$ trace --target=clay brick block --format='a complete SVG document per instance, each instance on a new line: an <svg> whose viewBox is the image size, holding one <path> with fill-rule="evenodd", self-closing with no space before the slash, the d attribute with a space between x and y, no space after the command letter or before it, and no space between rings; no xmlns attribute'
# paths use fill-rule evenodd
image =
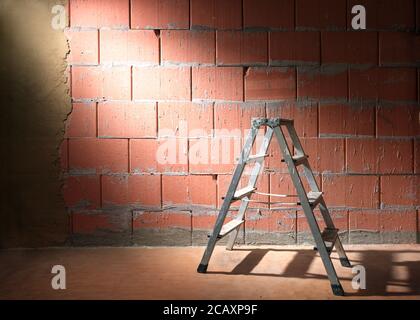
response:
<svg viewBox="0 0 420 320"><path fill-rule="evenodd" d="M379 34L380 56L380 65L403 66L417 65L420 61L420 37L416 36L412 33L394 32L382 32Z"/></svg>
<svg viewBox="0 0 420 320"><path fill-rule="evenodd" d="M378 65L378 48L377 33L373 32L322 32L321 36L322 48L322 63L329 64L335 63L356 64L367 64Z"/></svg>
<svg viewBox="0 0 420 320"><path fill-rule="evenodd" d="M329 104L321 103L320 105L319 118L320 116L319 128L320 136L375 136L375 123L374 119L375 115L375 105L365 105L361 104L356 105L346 104Z"/></svg>
<svg viewBox="0 0 420 320"><path fill-rule="evenodd" d="M271 118L274 117L280 117L286 119L294 119L294 126L299 137L318 137L318 107L316 103L300 104L295 103L291 102L286 102L284 103L271 103L267 104L267 117ZM272 142L277 143L277 141L275 140Z"/></svg>
<svg viewBox="0 0 420 320"><path fill-rule="evenodd" d="M245 76L245 101L258 100L288 100L296 98L296 70L293 68L282 68L278 67L268 68L256 68L250 67Z"/></svg>
<svg viewBox="0 0 420 320"><path fill-rule="evenodd" d="M203 104L188 102L160 102L158 108L158 117L159 137L203 137L212 135L213 123L213 104Z"/></svg>
<svg viewBox="0 0 420 320"><path fill-rule="evenodd" d="M69 41L70 48L70 52L67 58L67 62L72 65L73 64L81 64L94 65L98 64L99 59L98 48L98 30L82 30L66 29L65 34Z"/></svg>
<svg viewBox="0 0 420 320"><path fill-rule="evenodd" d="M275 29L284 29L289 30L294 28L294 19L295 15L294 0L244 0L243 3L244 29L258 28Z"/></svg>
<svg viewBox="0 0 420 320"><path fill-rule="evenodd" d="M306 65L319 65L320 61L320 36L318 32L270 32L269 37L269 64L272 66Z"/></svg>
<svg viewBox="0 0 420 320"><path fill-rule="evenodd" d="M223 200L222 198L226 196L229 187L232 180L232 175L228 175L218 174L217 177L217 207L219 208L223 205ZM268 208L269 196L256 194L252 194L251 200L261 201L266 203L249 202L249 208ZM269 175L267 174L261 173L258 178L256 186L258 192L269 193ZM238 189L246 187L249 183L250 176L250 172L248 170L242 177L238 185ZM231 208L238 208L242 201L236 201L232 203Z"/></svg>
<svg viewBox="0 0 420 320"><path fill-rule="evenodd" d="M221 68L213 67L193 67L192 72L192 98L199 100L215 100L238 101L243 101L243 68L239 67L225 67Z"/></svg>
<svg viewBox="0 0 420 320"><path fill-rule="evenodd" d="M332 207L342 207L365 208L379 208L379 180L377 176L370 176L366 175L362 176L350 175L351 176L343 175L323 175L322 180L322 191L323 191L327 206Z"/></svg>
<svg viewBox="0 0 420 320"><path fill-rule="evenodd" d="M140 211L136 212L133 216L133 231L138 231L144 229L159 229L161 230L173 228L191 230L191 215L189 212L181 211L174 211L170 211L154 212Z"/></svg>
<svg viewBox="0 0 420 320"><path fill-rule="evenodd" d="M184 174L189 171L188 160L188 138L159 138L157 142L157 148L155 156L158 164L158 172L165 173L175 173Z"/></svg>
<svg viewBox="0 0 420 320"><path fill-rule="evenodd" d="M351 14L351 10L354 5L361 5L365 6L367 14L367 29L374 30L413 30L415 26L414 3L412 0L393 1L371 0L349 0L347 12L348 14L348 28L351 29L351 22L354 15Z"/></svg>
<svg viewBox="0 0 420 320"><path fill-rule="evenodd" d="M163 63L169 63L208 64L215 64L215 57L216 53L215 44L215 33L211 31L178 30L177 30L163 30L161 33L161 58Z"/></svg>
<svg viewBox="0 0 420 320"><path fill-rule="evenodd" d="M328 30L341 30L346 29L346 0L296 0L296 30L317 30L321 29Z"/></svg>
<svg viewBox="0 0 420 320"><path fill-rule="evenodd" d="M131 0L131 29L189 29L189 0Z"/></svg>
<svg viewBox="0 0 420 320"><path fill-rule="evenodd" d="M88 0L90 1L82 0L72 0L70 3L70 22L72 27L91 27L95 28L108 27L112 28L123 27L129 27L129 0Z"/></svg>
<svg viewBox="0 0 420 320"><path fill-rule="evenodd" d="M370 231L382 233L387 232L416 232L416 214L414 210L410 211L374 210L365 210L361 211L350 211L349 222L350 231Z"/></svg>
<svg viewBox="0 0 420 320"><path fill-rule="evenodd" d="M72 103L72 111L68 117L66 124L66 128L65 137L69 137L73 138L78 137L96 137L96 103Z"/></svg>
<svg viewBox="0 0 420 320"><path fill-rule="evenodd" d="M79 139L71 139L69 142L69 162L70 172L97 173L121 173L128 172L128 140L122 139L106 139L84 138Z"/></svg>
<svg viewBox="0 0 420 320"><path fill-rule="evenodd" d="M297 92L298 98L303 100L307 99L312 100L330 101L341 100L347 100L348 94L348 76L347 67L324 67L299 67L297 70Z"/></svg>
<svg viewBox="0 0 420 320"><path fill-rule="evenodd" d="M209 175L171 176L164 175L162 178L162 189L163 205L166 206L197 206L216 207L216 179Z"/></svg>
<svg viewBox="0 0 420 320"><path fill-rule="evenodd" d="M101 63L126 64L159 64L159 39L153 30L100 30L100 59Z"/></svg>
<svg viewBox="0 0 420 320"><path fill-rule="evenodd" d="M71 217L72 229L73 234L80 235L93 235L101 236L100 239L89 239L88 242L82 240L81 244L99 244L110 243L115 245L117 238L114 237L118 234L121 236L130 234L132 229L132 218L131 213L123 212L115 212L109 213L98 211L82 211L78 212L73 212ZM126 239L122 239L125 246L129 243Z"/></svg>
<svg viewBox="0 0 420 320"><path fill-rule="evenodd" d="M246 65L250 66L261 65L267 65L268 57L268 36L267 32L218 31L216 37L216 60L218 65Z"/></svg>
<svg viewBox="0 0 420 320"><path fill-rule="evenodd" d="M221 30L242 29L242 0L191 0L191 29L216 29Z"/></svg>
<svg viewBox="0 0 420 320"><path fill-rule="evenodd" d="M130 139L129 144L130 152L129 150L130 160L130 173L154 173L158 172L158 164L156 156L157 156L158 142L156 139Z"/></svg>
<svg viewBox="0 0 420 320"><path fill-rule="evenodd" d="M74 99L99 99L122 100L129 100L131 97L131 72L129 67L114 67L110 68L96 67L73 66L71 75L72 95Z"/></svg>
<svg viewBox="0 0 420 320"><path fill-rule="evenodd" d="M242 137L246 138L248 131L251 127L251 118L265 117L265 103L216 103L214 106L214 117L215 121L214 125L215 131L215 136L238 137Z"/></svg>
<svg viewBox="0 0 420 320"><path fill-rule="evenodd" d="M349 214L348 210L343 210L329 210L335 226L339 230L339 234L346 232L348 232L349 228L348 220ZM307 219L305 215L302 211L297 211L297 233L307 232L306 233L310 232L310 228ZM318 224L321 231L326 227L324 220L320 211L316 210L314 213ZM306 241L298 241L301 243ZM301 236L301 238L305 239Z"/></svg>
<svg viewBox="0 0 420 320"><path fill-rule="evenodd" d="M381 176L381 206L388 207L397 207L408 206L412 207L420 205L420 192L419 188L420 180L420 176L410 175L412 176Z"/></svg>
<svg viewBox="0 0 420 320"><path fill-rule="evenodd" d="M133 67L133 100L191 100L191 71L189 67Z"/></svg>
<svg viewBox="0 0 420 320"><path fill-rule="evenodd" d="M236 159L239 155L242 149L241 139L237 137L221 136L217 136L212 138L189 139L189 172L195 174L221 174L232 173L237 162Z"/></svg>
<svg viewBox="0 0 420 320"><path fill-rule="evenodd" d="M258 213L250 212L245 223L245 229L246 233L258 232L269 233L288 233L295 237L297 220L296 217L296 210L274 211L262 210Z"/></svg>
<svg viewBox="0 0 420 320"><path fill-rule="evenodd" d="M346 163L348 172L357 173L378 173L382 174L411 173L413 172L413 152L412 141L406 140L398 140L394 139L388 140L380 139L348 139L346 148L347 152Z"/></svg>
<svg viewBox="0 0 420 320"><path fill-rule="evenodd" d="M419 135L420 131L420 125L417 120L420 109L419 106L413 105L390 105L382 104L378 106L377 111L376 124L377 122L377 136L414 136Z"/></svg>
<svg viewBox="0 0 420 320"><path fill-rule="evenodd" d="M126 138L140 138L157 137L156 103L151 102L147 103L103 102L98 104L98 133L99 137Z"/></svg>
<svg viewBox="0 0 420 320"><path fill-rule="evenodd" d="M100 177L96 175L94 176L69 176L65 178L63 189L63 194L66 206L66 207L77 208L94 209L100 207L101 200L100 197Z"/></svg>
<svg viewBox="0 0 420 320"><path fill-rule="evenodd" d="M103 207L122 206L127 206L127 205L144 208L161 208L161 175L132 175L126 176L102 176L102 203Z"/></svg>
<svg viewBox="0 0 420 320"><path fill-rule="evenodd" d="M328 138L317 139L313 138L302 138L301 142L303 149L309 157L309 162L311 167L314 172L337 173L344 172L345 165L344 158L344 139Z"/></svg>
<svg viewBox="0 0 420 320"><path fill-rule="evenodd" d="M371 100L400 101L417 101L416 74L416 69L412 68L374 68L361 70L355 69L349 69L349 98L353 100Z"/></svg>

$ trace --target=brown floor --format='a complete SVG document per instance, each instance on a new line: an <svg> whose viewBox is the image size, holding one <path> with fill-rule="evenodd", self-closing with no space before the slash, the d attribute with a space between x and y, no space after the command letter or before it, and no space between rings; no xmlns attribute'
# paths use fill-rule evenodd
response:
<svg viewBox="0 0 420 320"><path fill-rule="evenodd" d="M243 246L227 252L223 247L217 247L211 261L207 274L196 274L196 268L204 249L203 247L119 248L54 248L33 250L29 249L0 250L0 299L7 299L334 299L319 255L309 247L276 247L272 246L248 247ZM353 264L361 264L365 266L367 279L367 290L358 291L351 288L351 280L353 276L351 269L341 267L334 252L332 257L348 299L361 298L420 299L420 245L371 245L367 246L346 246L348 254ZM55 291L51 287L51 267L56 264L65 265L67 276L67 289Z"/></svg>

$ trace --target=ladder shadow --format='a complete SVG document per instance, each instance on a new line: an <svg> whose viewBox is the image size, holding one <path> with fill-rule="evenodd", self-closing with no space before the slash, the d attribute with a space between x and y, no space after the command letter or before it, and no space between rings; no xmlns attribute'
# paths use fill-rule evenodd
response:
<svg viewBox="0 0 420 320"><path fill-rule="evenodd" d="M360 257L357 259L350 259L353 265L362 265L366 270L366 289L353 292L346 292L346 296L352 297L387 296L415 296L420 295L420 251L415 250L394 252L392 251L370 250L345 250L350 254L356 254ZM210 274L241 275L290 278L319 279L328 280L327 275L314 274L308 272L311 264L317 256L317 252L313 250L292 250L295 254L282 273L270 273L252 272L257 265L261 262L268 252L272 251L277 252L290 252L290 249L260 249L234 249L234 251L245 251L249 252L247 256L229 272L217 271L206 271ZM415 260L405 260L396 256L405 253L409 253L412 255L417 255ZM352 281L354 275L349 268L351 275L346 277L340 276L340 280ZM337 257L332 258L337 269L342 268ZM400 292L390 291L389 286L403 290ZM400 272L395 272L397 268Z"/></svg>

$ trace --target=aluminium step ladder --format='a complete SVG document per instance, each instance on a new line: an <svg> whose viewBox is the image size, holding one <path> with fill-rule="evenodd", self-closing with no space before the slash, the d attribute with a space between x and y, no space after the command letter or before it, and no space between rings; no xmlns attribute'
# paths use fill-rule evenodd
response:
<svg viewBox="0 0 420 320"><path fill-rule="evenodd" d="M252 126L240 156L229 187L216 221L213 232L209 236L208 244L197 270L200 273L205 273L210 259L217 241L230 234L227 246L227 250L232 250L241 225L245 222L245 214L252 194L256 193L256 183L263 166L264 159L268 156L267 151L274 133L278 141L283 158L282 162L286 163L299 199L296 205L302 206L316 245L314 249L318 250L330 281L333 293L342 296L344 292L336 273L334 266L331 260L330 255L335 246L342 266L352 267L347 257L338 235L338 230L334 225L323 197L323 193L320 191L309 164L308 157L304 152L302 146L295 130L293 120L274 118L256 118L251 120ZM260 128L265 126L267 128L260 149L256 155L249 155ZM232 203L241 199L237 217L224 225L225 219ZM248 185L244 188L237 190L241 178L246 165L253 164ZM325 222L326 227L321 233L313 211L317 205ZM297 167L302 166L311 191L306 192L302 183ZM295 150L294 154L290 151L284 132L285 128L287 130ZM265 194L273 196L286 197L286 195Z"/></svg>

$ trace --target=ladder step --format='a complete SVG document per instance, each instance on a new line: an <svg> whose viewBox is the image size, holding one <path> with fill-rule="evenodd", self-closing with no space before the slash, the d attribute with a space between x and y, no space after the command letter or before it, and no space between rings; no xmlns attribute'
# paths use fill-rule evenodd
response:
<svg viewBox="0 0 420 320"><path fill-rule="evenodd" d="M218 239L220 239L227 235L234 230L244 223L244 220L242 220L234 219L222 226L222 228L218 236ZM212 236L209 233L208 237Z"/></svg>
<svg viewBox="0 0 420 320"><path fill-rule="evenodd" d="M256 190L256 188L251 186L247 186L247 187L240 189L235 192L233 200L239 200L245 197L250 195L250 194Z"/></svg>
<svg viewBox="0 0 420 320"><path fill-rule="evenodd" d="M316 206L322 199L322 192L317 192L312 191L308 192L307 196L309 203L310 204L312 208ZM299 205L301 205L301 202L296 203Z"/></svg>
<svg viewBox="0 0 420 320"><path fill-rule="evenodd" d="M247 161L245 162L249 163L254 161L258 161L262 159L263 159L269 155L267 154L256 154L258 155L253 155L249 156Z"/></svg>
<svg viewBox="0 0 420 320"><path fill-rule="evenodd" d="M326 246L328 252L330 255L334 247L336 241L338 237L338 229L326 228L325 228L322 233L321 235L324 242ZM315 250L318 250L316 249L318 248L314 247Z"/></svg>
<svg viewBox="0 0 420 320"><path fill-rule="evenodd" d="M295 166L301 165L303 163L310 157L306 155L294 155L296 156L292 156L292 160L294 161ZM280 161L285 162L285 160L283 159Z"/></svg>

